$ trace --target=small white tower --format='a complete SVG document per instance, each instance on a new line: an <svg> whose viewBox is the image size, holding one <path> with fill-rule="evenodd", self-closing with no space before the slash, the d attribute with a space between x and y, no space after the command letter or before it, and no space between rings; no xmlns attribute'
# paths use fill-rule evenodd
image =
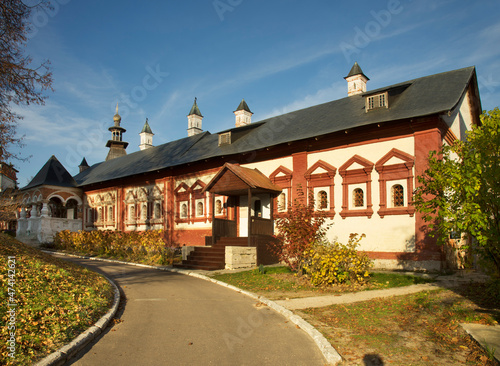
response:
<svg viewBox="0 0 500 366"><path fill-rule="evenodd" d="M188 117L188 136L193 136L202 132L202 121L203 117L197 105L197 98L195 98L194 101L193 105L187 117Z"/></svg>
<svg viewBox="0 0 500 366"><path fill-rule="evenodd" d="M363 72L357 62L355 62L349 73L344 79L348 82L348 96L352 96L366 92L366 84L369 79Z"/></svg>
<svg viewBox="0 0 500 366"><path fill-rule="evenodd" d="M153 147L152 143L153 135L152 131L148 123L148 119L146 117L146 121L142 130L140 134L140 138L141 144L139 145L140 149L141 150L143 150Z"/></svg>
<svg viewBox="0 0 500 366"><path fill-rule="evenodd" d="M235 126L239 127L247 125L251 123L251 116L253 115L244 99L243 98L237 109L234 113L236 117Z"/></svg>

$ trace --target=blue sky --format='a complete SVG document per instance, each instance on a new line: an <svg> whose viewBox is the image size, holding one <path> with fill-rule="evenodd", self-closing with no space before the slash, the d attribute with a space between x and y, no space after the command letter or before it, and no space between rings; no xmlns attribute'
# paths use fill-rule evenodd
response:
<svg viewBox="0 0 500 366"><path fill-rule="evenodd" d="M152 144L156 145L187 136L187 115L196 96L203 116L203 130L214 133L234 126L234 111L244 97L253 113L252 121L345 97L348 91L344 78L356 60L370 79L366 88L373 89L419 77L469 66L476 66L483 109L492 109L500 104L500 2L496 0L412 0L369 1L223 0L144 1L53 0L55 7L52 11L38 12L32 19L35 25L27 49L36 63L49 58L52 64L55 92L49 94L45 106L15 107L25 118L18 125L19 135L25 135L22 156L32 156L27 163L13 161L18 170L18 185L25 186L51 156L55 155L72 175L76 173L84 155L90 165L104 160L108 150L105 145L111 134L107 129L112 125L116 104L119 103L122 126L128 130L122 138L129 142L128 153L139 150L139 133L147 117L155 136Z"/></svg>

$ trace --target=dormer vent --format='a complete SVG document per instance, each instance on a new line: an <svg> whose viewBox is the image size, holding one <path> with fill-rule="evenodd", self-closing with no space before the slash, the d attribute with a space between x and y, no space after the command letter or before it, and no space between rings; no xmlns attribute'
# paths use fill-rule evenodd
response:
<svg viewBox="0 0 500 366"><path fill-rule="evenodd" d="M231 131L219 134L219 146L222 146L231 144Z"/></svg>
<svg viewBox="0 0 500 366"><path fill-rule="evenodd" d="M366 109L367 113L370 110L381 108L388 108L388 92L378 94L369 96L366 97Z"/></svg>

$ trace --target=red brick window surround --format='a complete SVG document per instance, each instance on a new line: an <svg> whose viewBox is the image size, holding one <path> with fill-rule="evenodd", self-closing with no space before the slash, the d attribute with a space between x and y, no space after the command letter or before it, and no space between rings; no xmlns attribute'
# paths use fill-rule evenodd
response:
<svg viewBox="0 0 500 366"><path fill-rule="evenodd" d="M339 168L339 173L342 178L342 210L339 215L344 219L347 217L366 216L371 219L373 212L372 205L371 182L371 174L373 170L374 164L366 159L358 155L354 155L345 163ZM349 169L354 163L363 166L360 168Z"/></svg>
<svg viewBox="0 0 500 366"><path fill-rule="evenodd" d="M337 170L335 167L324 161L319 160L306 171L304 175L306 179L307 183L308 192L312 193L316 201L315 204L317 210L327 211L329 217L333 217L335 215L334 206L334 180Z"/></svg>
<svg viewBox="0 0 500 366"><path fill-rule="evenodd" d="M408 215L412 218L416 209L411 205L412 197L414 174L413 176L414 156L394 148L376 163L375 168L379 175L380 205L378 213L382 218L387 215ZM393 164L387 164L391 159ZM399 163L393 161L397 159Z"/></svg>
<svg viewBox="0 0 500 366"><path fill-rule="evenodd" d="M283 213L287 211L289 204L291 196L292 175L292 171L283 166L279 166L270 176L271 183L272 182L283 190L281 194L276 198L273 206L274 208L274 215L278 216Z"/></svg>
<svg viewBox="0 0 500 366"><path fill-rule="evenodd" d="M189 222L190 215L190 211L189 206L191 192L190 187L186 185L188 184L182 183L174 190L176 212L175 219L176 223L185 223Z"/></svg>
<svg viewBox="0 0 500 366"><path fill-rule="evenodd" d="M191 196L192 200L191 205L192 205L191 210L192 214L190 218L191 223L198 222L207 222L207 209L206 211L207 203L207 198L205 193L202 193L203 188L207 185L200 180L197 180L190 188Z"/></svg>

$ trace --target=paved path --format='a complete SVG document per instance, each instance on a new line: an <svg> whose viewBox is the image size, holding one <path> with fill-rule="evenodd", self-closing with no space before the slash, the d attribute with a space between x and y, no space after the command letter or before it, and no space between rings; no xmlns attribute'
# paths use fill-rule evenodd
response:
<svg viewBox="0 0 500 366"><path fill-rule="evenodd" d="M427 290L437 289L440 286L433 284L420 284L403 287L375 290L357 292L334 295L329 295L301 298L297 298L285 300L276 300L275 302L279 305L291 310L294 310L310 308L318 308L338 304L345 304L372 300L378 298L411 294Z"/></svg>
<svg viewBox="0 0 500 366"><path fill-rule="evenodd" d="M326 361L312 339L303 331L274 311L243 295L215 284L185 275L115 263L99 262L76 258L60 257L87 266L112 278L122 290L126 298L125 305L118 314L123 321L114 325L83 350L71 364L82 366L105 365L319 365L324 365Z"/></svg>

